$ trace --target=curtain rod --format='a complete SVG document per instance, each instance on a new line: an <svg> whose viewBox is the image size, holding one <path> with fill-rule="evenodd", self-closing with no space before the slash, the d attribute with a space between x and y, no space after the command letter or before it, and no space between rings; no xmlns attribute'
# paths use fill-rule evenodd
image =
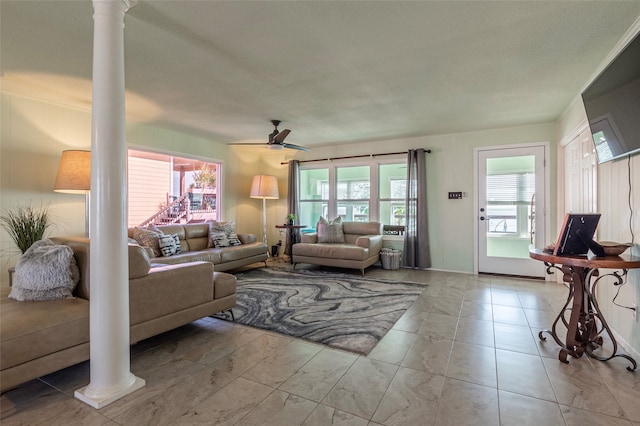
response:
<svg viewBox="0 0 640 426"><path fill-rule="evenodd" d="M369 157L372 158L378 156L385 156L392 155L407 154L408 151L401 152L383 153L377 154L359 155L328 158L319 159L311 160L300 160L299 163L326 161L359 158ZM431 149L425 149L425 153L431 153ZM281 162L281 166L289 163L289 161L285 162Z"/></svg>

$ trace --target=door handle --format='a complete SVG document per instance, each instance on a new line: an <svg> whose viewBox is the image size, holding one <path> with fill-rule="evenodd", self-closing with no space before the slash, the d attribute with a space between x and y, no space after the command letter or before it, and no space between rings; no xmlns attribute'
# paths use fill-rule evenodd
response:
<svg viewBox="0 0 640 426"><path fill-rule="evenodd" d="M485 217L484 216L480 216L480 220L483 221L485 220Z"/></svg>

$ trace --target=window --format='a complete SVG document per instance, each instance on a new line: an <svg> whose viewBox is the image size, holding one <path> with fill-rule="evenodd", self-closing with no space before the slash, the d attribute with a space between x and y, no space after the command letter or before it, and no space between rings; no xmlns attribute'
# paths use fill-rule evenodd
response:
<svg viewBox="0 0 640 426"><path fill-rule="evenodd" d="M364 222L369 221L370 203L370 166L357 166L355 167L340 167L336 168L337 185L336 195L337 203L337 215L346 221L355 221Z"/></svg>
<svg viewBox="0 0 640 426"><path fill-rule="evenodd" d="M221 168L220 163L206 161L130 149L128 153L128 227L149 223L163 224L176 223L183 223L196 220L219 219L219 180Z"/></svg>
<svg viewBox="0 0 640 426"><path fill-rule="evenodd" d="M380 220L384 224L397 226L402 225L406 225L405 211L406 197L406 163L400 164L383 164L379 166L379 180Z"/></svg>
<svg viewBox="0 0 640 426"><path fill-rule="evenodd" d="M386 225L405 225L406 170L406 161L398 159L386 162L371 160L354 164L329 165L315 168L301 166L299 180L300 190L300 222L313 228L320 216L330 219L340 216L346 221L378 221Z"/></svg>

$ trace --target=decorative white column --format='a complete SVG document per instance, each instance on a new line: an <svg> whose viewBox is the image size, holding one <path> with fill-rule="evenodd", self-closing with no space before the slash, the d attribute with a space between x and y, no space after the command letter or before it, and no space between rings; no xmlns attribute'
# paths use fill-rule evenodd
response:
<svg viewBox="0 0 640 426"><path fill-rule="evenodd" d="M93 93L92 108L92 149L90 223L90 384L74 392L77 398L96 408L101 408L145 385L145 381L133 375L130 371L128 266L126 204L127 195L126 169L127 151L125 129L124 38L124 17L127 10L136 3L132 0L93 0L94 14Z"/></svg>

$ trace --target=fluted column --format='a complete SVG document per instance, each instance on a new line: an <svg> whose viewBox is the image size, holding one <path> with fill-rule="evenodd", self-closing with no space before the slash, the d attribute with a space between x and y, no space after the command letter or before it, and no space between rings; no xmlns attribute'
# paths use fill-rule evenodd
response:
<svg viewBox="0 0 640 426"><path fill-rule="evenodd" d="M125 129L124 38L124 17L127 10L136 3L132 0L93 0L94 18L92 127L92 153L90 223L90 384L75 392L75 397L99 409L145 385L144 380L135 377L130 371L128 266L126 205L127 195L126 168L127 151Z"/></svg>

